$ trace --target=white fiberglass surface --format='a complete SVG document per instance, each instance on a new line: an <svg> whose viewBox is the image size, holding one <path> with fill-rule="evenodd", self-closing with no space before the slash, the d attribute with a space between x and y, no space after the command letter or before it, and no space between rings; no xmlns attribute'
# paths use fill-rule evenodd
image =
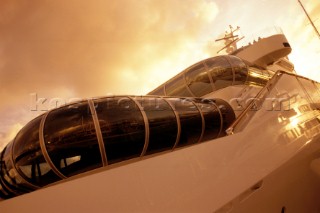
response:
<svg viewBox="0 0 320 213"><path fill-rule="evenodd" d="M304 89L296 76L286 74L282 74L279 79L269 92L266 91L262 98L257 98L249 111L241 117L242 121L237 124L234 129L234 133L241 132L245 132L249 138L255 142L252 146L247 148L252 150L252 156L259 154L260 156L272 154L274 156L273 160L287 159L304 146L308 144L312 138L320 133L320 114L317 102L312 102L315 100L315 96ZM268 135L267 139L264 135ZM247 155L246 158L251 156Z"/></svg>

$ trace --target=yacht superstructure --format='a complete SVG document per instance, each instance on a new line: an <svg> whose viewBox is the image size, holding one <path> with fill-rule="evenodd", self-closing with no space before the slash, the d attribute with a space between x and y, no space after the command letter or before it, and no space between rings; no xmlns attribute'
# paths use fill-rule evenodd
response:
<svg viewBox="0 0 320 213"><path fill-rule="evenodd" d="M0 202L0 212L31 212L43 210L50 212L67 211L124 212L285 212L316 212L320 210L318 202L320 183L320 83L295 74L293 64L286 58L292 50L284 34L277 34L269 37L259 39L254 43L232 51L229 55L222 55L206 59L189 67L145 96L116 96L84 100L49 111L28 123L6 147L1 153L0 196L7 200Z"/></svg>

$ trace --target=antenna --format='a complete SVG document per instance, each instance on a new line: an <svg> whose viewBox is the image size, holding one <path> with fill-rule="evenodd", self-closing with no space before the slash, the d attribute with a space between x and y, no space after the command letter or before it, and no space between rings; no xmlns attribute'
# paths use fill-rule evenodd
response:
<svg viewBox="0 0 320 213"><path fill-rule="evenodd" d="M240 28L239 26L235 29L230 25L229 24L230 32L226 31L225 36L222 38L216 39L215 42L219 41L224 40L225 46L216 53L218 53L225 49L227 50L225 51L229 54L237 49L237 42L244 38L244 36L240 38L239 39L238 35L234 35L234 32L238 31Z"/></svg>
<svg viewBox="0 0 320 213"><path fill-rule="evenodd" d="M300 0L298 0L298 1L305 13L312 26L317 34L320 39L320 34L313 22L310 17L303 5Z"/></svg>

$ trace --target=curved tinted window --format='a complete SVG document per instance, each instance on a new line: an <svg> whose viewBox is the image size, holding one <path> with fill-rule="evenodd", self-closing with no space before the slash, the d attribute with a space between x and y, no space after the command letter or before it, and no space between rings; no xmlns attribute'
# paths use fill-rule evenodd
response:
<svg viewBox="0 0 320 213"><path fill-rule="evenodd" d="M214 101L219 108L220 112L222 116L223 123L222 124L222 131L219 136L225 136L226 134L225 130L232 124L235 120L236 119L235 114L232 108L228 103L228 102L221 99L215 99Z"/></svg>
<svg viewBox="0 0 320 213"><path fill-rule="evenodd" d="M1 179L0 181L0 198L2 198L7 199L12 197L14 195L9 194L11 193L7 191L2 185Z"/></svg>
<svg viewBox="0 0 320 213"><path fill-rule="evenodd" d="M212 86L207 72L205 67L202 63L188 70L187 71L185 74L186 81L188 86L192 92L196 97L200 97L211 92L212 92Z"/></svg>
<svg viewBox="0 0 320 213"><path fill-rule="evenodd" d="M209 59L205 61L206 65L207 65L209 70L209 74L211 75L216 90L224 88L233 84L233 73L231 64L223 57L214 57L216 58Z"/></svg>
<svg viewBox="0 0 320 213"><path fill-rule="evenodd" d="M165 87L166 91L166 95L169 96L175 96L188 97L192 97L192 95L188 90L186 86L185 81L182 75L179 76L175 78L171 81L167 83Z"/></svg>
<svg viewBox="0 0 320 213"><path fill-rule="evenodd" d="M180 118L181 128L180 140L177 147L195 143L199 141L202 131L202 119L199 111L195 105L193 104L191 100L185 99L176 99L172 98L174 99L168 99L172 104L179 115Z"/></svg>
<svg viewBox="0 0 320 213"><path fill-rule="evenodd" d="M7 187L11 189L14 193L19 194L31 191L31 188L28 187L23 184L24 181L20 178L17 172L12 163L11 157L12 155L11 151L12 145L12 143L9 143L4 151L2 160L3 160L1 168L1 179L5 184Z"/></svg>
<svg viewBox="0 0 320 213"><path fill-rule="evenodd" d="M102 166L100 150L98 144L94 124L87 101L70 105L51 111L48 115L44 127L44 134L45 144L50 157L55 166L66 176L70 176L94 169Z"/></svg>
<svg viewBox="0 0 320 213"><path fill-rule="evenodd" d="M101 98L93 101L93 105L88 106L88 102L80 102L52 110L47 115L43 127L41 122L44 117L40 116L27 124L18 134L14 142L10 142L1 153L0 160L0 198L9 198L35 190L49 183L60 180L53 171L59 171L67 177L94 169L102 166L100 149L103 148L98 145L97 136L100 132L95 122L99 122L109 165L146 154L158 153L174 148L193 144L199 142L203 132L202 141L213 139L223 135L218 133L223 131L234 121L235 116L231 106L225 101L217 99L211 100L196 98L178 98L168 97L162 98L146 96L137 97L112 97ZM91 114L92 106L96 108L97 116ZM45 151L46 160L44 160L41 150Z"/></svg>
<svg viewBox="0 0 320 213"><path fill-rule="evenodd" d="M221 122L222 122L219 109L218 108L212 100L203 100L199 101L195 101L195 102L201 111L204 117L205 121L205 129L202 141L204 141L212 139L218 137L219 134L222 127Z"/></svg>
<svg viewBox="0 0 320 213"><path fill-rule="evenodd" d="M177 133L178 129L175 115L173 111L167 102L162 99L158 98L144 98L139 100L148 118L149 124L150 134L148 148L146 154L150 154L170 149L172 149L175 143L177 137Z"/></svg>
<svg viewBox="0 0 320 213"><path fill-rule="evenodd" d="M3 155L5 151L6 148L6 146L0 155L1 155L0 158L1 156L0 163L0 201L2 198L6 199L11 197L15 195L7 189L7 186L5 186L3 178L3 174L5 171L5 167L3 159Z"/></svg>
<svg viewBox="0 0 320 213"><path fill-rule="evenodd" d="M53 173L50 167L47 163L44 158L40 147L39 138L39 129L42 116L40 116L28 123L18 134L15 140L14 145L13 153L14 159L16 166L28 181L34 184L34 185L43 186L58 180L61 179Z"/></svg>
<svg viewBox="0 0 320 213"><path fill-rule="evenodd" d="M231 63L233 70L235 74L235 80L234 85L243 84L245 84L247 78L248 72L247 66L246 65L242 60L237 57L233 56L229 56L229 59Z"/></svg>
<svg viewBox="0 0 320 213"><path fill-rule="evenodd" d="M241 85L245 84L245 83L247 79L247 69L240 69L236 68L235 71L235 80L234 85Z"/></svg>
<svg viewBox="0 0 320 213"><path fill-rule="evenodd" d="M160 86L162 87L157 88L148 94L150 95L154 95L165 96L164 90L164 86Z"/></svg>
<svg viewBox="0 0 320 213"><path fill-rule="evenodd" d="M109 98L96 100L94 101L101 129L106 151L108 163L111 164L128 159L140 156L142 152L145 142L145 127L143 117L139 109L134 102L134 101L126 97L119 97L115 98Z"/></svg>
<svg viewBox="0 0 320 213"><path fill-rule="evenodd" d="M1 153L1 161L0 179L3 192L4 190L3 194L6 196L0 198L5 198L8 196L9 198L13 196L18 195L12 191L17 185L12 179L13 178L9 177L8 172L6 165L6 161L10 161L8 153L8 146L10 149L12 145L12 141L11 143L9 143ZM4 155L5 153L7 157L5 158L4 159ZM9 190L10 189L12 190Z"/></svg>

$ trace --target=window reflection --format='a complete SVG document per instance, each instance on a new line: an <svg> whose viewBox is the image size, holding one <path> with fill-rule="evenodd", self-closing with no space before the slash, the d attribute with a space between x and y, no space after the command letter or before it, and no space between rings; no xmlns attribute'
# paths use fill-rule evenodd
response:
<svg viewBox="0 0 320 213"><path fill-rule="evenodd" d="M242 85L247 84L260 86L264 86L267 80L271 78L270 73L266 71L251 71L252 75L250 79L248 77L248 67L241 59L235 56L230 55L226 56L218 56L206 59L181 72L181 73L176 76L150 93L152 95L163 95L164 86L166 95L169 96L192 97L192 96L201 97L213 91L218 90L233 85Z"/></svg>
<svg viewBox="0 0 320 213"><path fill-rule="evenodd" d="M163 98L146 96L148 97L110 97L93 100L93 105L96 110L97 116L95 121L99 122L108 162L110 164L141 156L141 154L151 154L179 147L193 144L202 141L216 138L231 121L227 115L234 114L232 109L223 106L226 102L214 100L179 98ZM9 143L1 154L0 175L0 196L4 198L23 194L59 180L58 176L52 170L59 171L67 177L82 173L102 166L100 150L97 139L95 125L88 102L83 101L52 110L45 117L41 116L28 123L18 134L14 143ZM40 143L44 143L48 155L44 160ZM44 142L42 138L42 126ZM225 118L226 122L220 119Z"/></svg>
<svg viewBox="0 0 320 213"><path fill-rule="evenodd" d="M72 164L77 162L81 160L81 156L79 155L80 156L76 156L63 159L64 160L60 162L60 168L63 168L71 165Z"/></svg>
<svg viewBox="0 0 320 213"><path fill-rule="evenodd" d="M270 73L266 72L263 70L252 67L250 67L249 70L247 79L246 84L252 86L262 86L266 85L267 81L270 79L269 74Z"/></svg>
<svg viewBox="0 0 320 213"><path fill-rule="evenodd" d="M232 56L230 56L230 61L232 65L233 70L235 74L235 80L234 85L243 84L246 82L248 73L248 69L245 63L240 59L236 57Z"/></svg>
<svg viewBox="0 0 320 213"><path fill-rule="evenodd" d="M28 123L18 134L15 141L13 152L15 163L17 167L28 181L34 184L34 185L43 186L58 180L61 179L52 172L50 167L47 163L44 158L40 147L39 138L39 132L40 122L43 116L40 116Z"/></svg>
<svg viewBox="0 0 320 213"><path fill-rule="evenodd" d="M12 197L14 195L9 194L11 193L9 192L2 186L3 182L0 181L0 199L7 199Z"/></svg>
<svg viewBox="0 0 320 213"><path fill-rule="evenodd" d="M175 115L173 111L167 102L162 99L158 98L142 98L138 100L142 106L147 116L149 123L149 128L150 132L148 148L146 154L150 154L166 150L172 149L175 143L177 136L178 129Z"/></svg>
<svg viewBox="0 0 320 213"><path fill-rule="evenodd" d="M45 144L49 155L56 168L57 168L66 176L70 176L94 169L102 166L101 157L92 116L87 102L80 102L82 103L73 104L54 110L48 114L44 127L44 134Z"/></svg>
<svg viewBox="0 0 320 213"><path fill-rule="evenodd" d="M216 57L205 61L206 64L209 70L209 72L211 76L216 90L224 88L233 84L233 73L231 64L228 61L228 60L223 57Z"/></svg>
<svg viewBox="0 0 320 213"><path fill-rule="evenodd" d="M169 99L169 100L175 108L180 117L181 129L180 142L179 140L178 147L183 146L195 143L199 141L202 131L202 119L199 111L195 105L193 104L191 100L185 99Z"/></svg>
<svg viewBox="0 0 320 213"><path fill-rule="evenodd" d="M202 64L197 65L194 67L188 70L187 71L185 74L186 81L188 86L192 92L196 97L200 97L211 92L212 92L212 87L208 74L204 65L204 64L200 63Z"/></svg>
<svg viewBox="0 0 320 213"><path fill-rule="evenodd" d="M16 194L17 193L13 193L11 189L10 191L10 186L12 186L12 184L10 184L9 186L8 181L5 180L5 176L7 175L7 172L4 159L4 153L8 152L7 151L7 147L10 146L11 146L12 142L8 144L1 153L0 170L0 179L1 191L2 193L0 194L1 198L10 198L15 196ZM11 180L10 181L11 183Z"/></svg>
<svg viewBox="0 0 320 213"><path fill-rule="evenodd" d="M215 103L218 107L220 111L222 118L222 131L221 131L219 136L225 136L226 134L225 130L233 123L235 119L236 119L235 114L232 108L228 103L228 102L221 99L218 99L214 100Z"/></svg>
<svg viewBox="0 0 320 213"><path fill-rule="evenodd" d="M205 129L204 134L202 140L203 141L209 140L217 137L222 129L221 121L222 123L220 112L216 105L215 104L212 100L208 100L202 101L203 100L199 101L195 101L202 113L204 117L205 121Z"/></svg>
<svg viewBox="0 0 320 213"><path fill-rule="evenodd" d="M12 163L11 158L12 152L11 154L12 143L10 143L6 148L4 151L3 158L2 157L3 162L1 168L1 179L3 183L7 186L16 194L20 194L28 192L32 190L31 188L25 185L23 181L18 175Z"/></svg>
<svg viewBox="0 0 320 213"><path fill-rule="evenodd" d="M184 81L183 75L181 75L176 77L165 85L166 93L167 96L176 96L187 97L191 97L193 96L188 90L186 86L185 79Z"/></svg>
<svg viewBox="0 0 320 213"><path fill-rule="evenodd" d="M96 100L94 101L105 146L107 157L108 163L111 164L132 158L140 156L142 152L145 142L145 127L143 117L139 109L134 102L134 101L126 97L118 97L114 98L109 98Z"/></svg>

